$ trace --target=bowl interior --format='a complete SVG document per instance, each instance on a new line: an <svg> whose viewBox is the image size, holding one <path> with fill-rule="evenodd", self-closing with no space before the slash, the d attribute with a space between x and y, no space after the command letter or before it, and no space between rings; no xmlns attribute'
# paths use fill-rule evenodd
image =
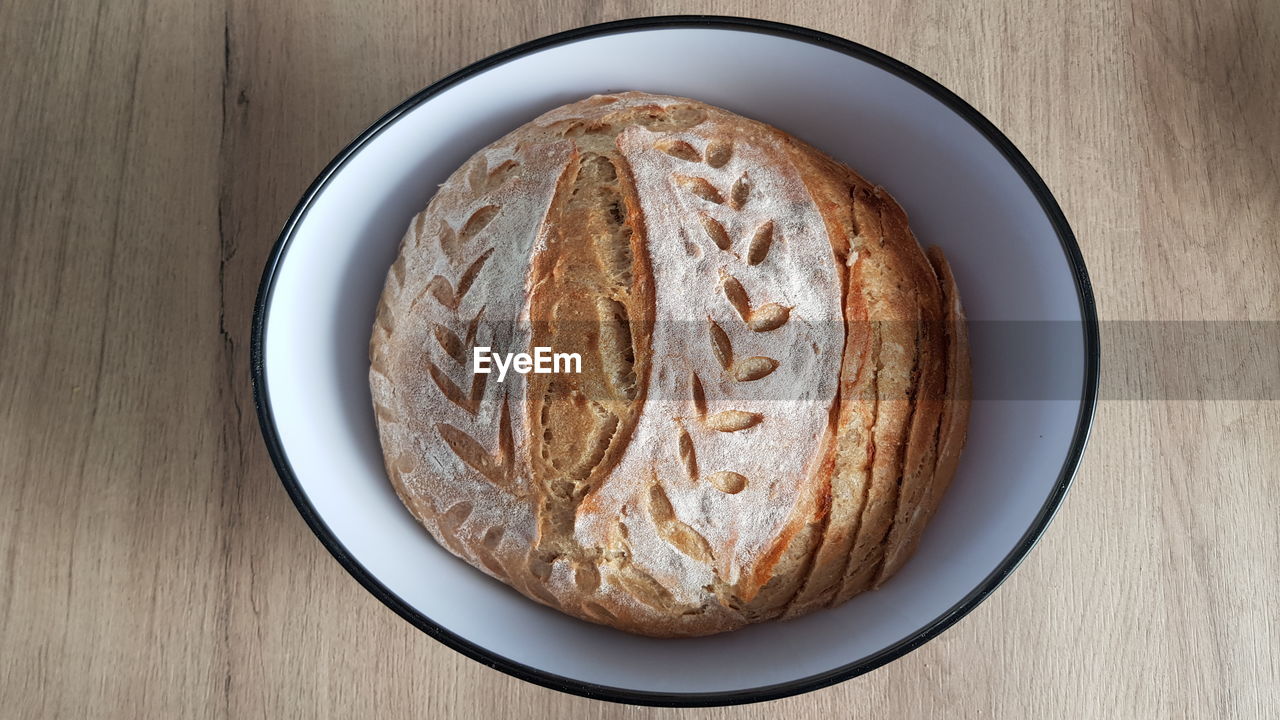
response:
<svg viewBox="0 0 1280 720"><path fill-rule="evenodd" d="M924 89L863 59L798 39L736 29L679 27L590 36L525 54L460 81L408 110L357 149L315 196L284 251L267 305L264 336L265 386L283 454L307 500L351 559L422 616L488 652L567 679L633 691L676 694L742 691L792 682L855 663L919 635L950 612L1005 563L1053 504L1076 434L1087 370L1081 299L1059 237L1036 197L1006 157L974 126ZM534 604L441 550L400 504L385 477L370 405L366 351L375 304L404 227L448 174L473 152L548 108L592 94L629 88L689 96L768 122L811 142L885 187L903 204L923 245L941 245L952 262L972 325L975 393L968 444L956 479L912 562L884 587L830 611L704 639L654 641L581 622Z"/></svg>

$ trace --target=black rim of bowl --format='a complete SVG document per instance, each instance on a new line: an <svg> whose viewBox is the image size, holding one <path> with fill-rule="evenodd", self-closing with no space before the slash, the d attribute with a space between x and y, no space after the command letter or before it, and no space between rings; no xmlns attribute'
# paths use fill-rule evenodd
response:
<svg viewBox="0 0 1280 720"><path fill-rule="evenodd" d="M1096 309L1084 260L1071 228L1048 187L1014 144L976 109L931 78L900 61L852 41L807 28L768 21L725 16L681 15L630 19L582 27L533 40L482 59L428 86L380 118L329 163L307 190L289 218L268 257L259 287L253 315L251 367L255 406L270 457L293 503L322 544L359 583L397 614L437 640L472 659L523 680L578 696L641 705L688 707L741 704L772 700L813 691L867 673L916 649L950 627L984 600L1019 564L1048 526L1075 476L1091 427L1097 398L1100 354ZM1080 408L1073 439L1056 484L1028 530L996 569L955 605L911 635L867 657L829 671L788 682L744 690L702 693L672 693L637 691L578 681L543 671L496 654L440 626L389 590L350 554L312 506L288 462L273 416L265 375L265 332L276 276L298 226L325 185L363 146L409 111L448 88L510 60L555 46L604 35L666 28L714 28L782 36L838 51L869 63L914 84L964 118L1001 152L1035 195L1056 232L1074 276L1083 321L1085 369Z"/></svg>

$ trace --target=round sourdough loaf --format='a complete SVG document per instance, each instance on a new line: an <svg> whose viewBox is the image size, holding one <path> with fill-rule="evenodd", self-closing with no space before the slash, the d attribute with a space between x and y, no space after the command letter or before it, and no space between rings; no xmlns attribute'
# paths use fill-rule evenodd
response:
<svg viewBox="0 0 1280 720"><path fill-rule="evenodd" d="M467 562L539 602L586 620L652 636L705 635L837 604L890 578L911 555L955 470L964 440L971 391L966 330L952 276L940 251L922 252L893 198L846 167L778 129L690 99L631 92L596 96L552 110L478 152L448 179L408 229L383 291L370 346L372 396L388 473L401 500L439 543ZM580 373L475 373L475 347L508 354L541 348L580 355Z"/></svg>

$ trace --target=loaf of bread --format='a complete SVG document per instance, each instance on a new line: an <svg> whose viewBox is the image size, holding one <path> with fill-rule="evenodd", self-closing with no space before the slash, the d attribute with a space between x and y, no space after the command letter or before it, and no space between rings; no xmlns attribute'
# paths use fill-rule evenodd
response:
<svg viewBox="0 0 1280 720"><path fill-rule="evenodd" d="M389 479L408 509L448 551L536 601L589 621L651 636L703 636L832 606L887 580L910 558L957 467L971 400L965 320L950 270L941 252L920 249L897 202L853 171L779 129L685 98L629 92L596 96L552 110L476 153L448 179L409 227L385 284L370 344L372 397ZM539 347L580 356L578 372L477 373L476 352L532 353Z"/></svg>

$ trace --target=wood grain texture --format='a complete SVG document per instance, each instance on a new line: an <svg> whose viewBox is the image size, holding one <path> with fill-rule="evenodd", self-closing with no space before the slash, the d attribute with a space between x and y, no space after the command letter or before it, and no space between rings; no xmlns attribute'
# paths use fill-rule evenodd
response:
<svg viewBox="0 0 1280 720"><path fill-rule="evenodd" d="M932 75L980 109L1024 151L1055 192L1081 240L1105 321L1280 321L1280 5L1268 0L1174 3L1151 0L845 3L828 0L713 2L550 0L529 3L131 0L10 0L0 4L0 466L0 691L5 717L702 717L1268 717L1280 706L1280 402L1254 397L1201 399L1157 382L1133 400L1123 390L1140 378L1184 377L1142 345L1108 359L1098 423L1077 484L1042 543L991 600L926 647L870 675L809 695L760 706L690 711L629 708L567 696L516 681L448 650L394 616L346 575L307 530L275 477L259 437L248 381L249 316L263 259L297 198L332 154L378 115L433 79L511 44L577 25L635 15L704 12L753 16L813 26L878 48ZM1266 346L1261 362L1277 363L1277 348Z"/></svg>

